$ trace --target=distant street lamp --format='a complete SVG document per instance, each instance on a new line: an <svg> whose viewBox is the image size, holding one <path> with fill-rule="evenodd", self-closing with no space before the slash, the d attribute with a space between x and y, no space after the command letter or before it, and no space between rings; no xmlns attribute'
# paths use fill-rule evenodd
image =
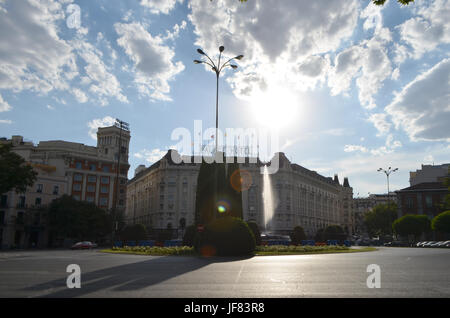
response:
<svg viewBox="0 0 450 318"><path fill-rule="evenodd" d="M387 191L388 197L388 201L390 201L390 197L389 182L389 177L391 173L398 171L398 168L391 169L389 166L387 170L380 168L376 171L380 172L384 172L386 174L387 178L387 187L388 193Z"/></svg>
<svg viewBox="0 0 450 318"><path fill-rule="evenodd" d="M235 69L239 66L229 63L233 60L240 60L245 56L239 55L229 59L225 63L221 64L222 52L225 50L224 46L219 46L219 56L217 66L213 61L202 49L197 49L198 53L205 56L210 61L198 60L194 60L194 64L205 64L209 65L216 74L216 124L215 147L215 151L217 154L218 142L218 104L219 84L219 80L220 72L226 67L230 67Z"/></svg>

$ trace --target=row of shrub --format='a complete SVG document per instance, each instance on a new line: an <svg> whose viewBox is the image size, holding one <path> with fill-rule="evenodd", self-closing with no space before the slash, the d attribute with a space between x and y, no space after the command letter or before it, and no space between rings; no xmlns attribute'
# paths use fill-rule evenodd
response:
<svg viewBox="0 0 450 318"><path fill-rule="evenodd" d="M195 251L193 247L185 246L170 247L146 246L127 246L117 247L117 246L112 248L113 251L120 252L127 252L140 254L153 255L194 255Z"/></svg>
<svg viewBox="0 0 450 318"><path fill-rule="evenodd" d="M245 222L239 218L227 216L220 217L205 226L199 231L198 227L193 225L187 228L183 239L182 245L189 246L193 246L198 253L205 256L209 256L218 255L222 256L243 255L250 255L255 251L256 247L262 245L260 232L255 222ZM307 240L303 230L301 227L294 228L291 238L291 245L286 247L294 249L298 247L301 251L308 246L323 246L325 250L332 246L345 245L344 249L351 245L345 239L345 234L341 227L333 225L327 227L324 231L324 237L328 240L321 242L317 242L313 240ZM276 244L271 241L278 249L280 245L290 245L286 241L281 244Z"/></svg>
<svg viewBox="0 0 450 318"><path fill-rule="evenodd" d="M291 245L287 246L281 245L283 246L257 246L255 250L257 252L276 252L281 254L285 253L289 254L290 253L303 253L314 252L337 251L342 251L350 249L345 246L339 246L341 245L333 246L324 245L320 246L313 246L305 245L307 246L295 245Z"/></svg>

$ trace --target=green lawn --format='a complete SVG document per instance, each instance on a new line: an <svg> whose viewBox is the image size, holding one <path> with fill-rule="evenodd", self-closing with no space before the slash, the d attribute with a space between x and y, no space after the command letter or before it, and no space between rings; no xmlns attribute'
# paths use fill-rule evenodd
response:
<svg viewBox="0 0 450 318"><path fill-rule="evenodd" d="M253 254L257 256L292 255L316 254L335 253L346 253L363 252L374 251L378 249L372 247L358 248L356 249L343 246L258 246ZM181 246L183 247L129 247L106 249L100 251L102 252L124 254L149 255L162 256L196 256L197 254L193 247Z"/></svg>

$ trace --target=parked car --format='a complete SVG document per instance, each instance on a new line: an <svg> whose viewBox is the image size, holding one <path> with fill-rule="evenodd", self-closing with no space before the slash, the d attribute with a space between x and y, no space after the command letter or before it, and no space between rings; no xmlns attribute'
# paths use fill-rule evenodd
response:
<svg viewBox="0 0 450 318"><path fill-rule="evenodd" d="M443 246L443 247L448 248L450 248L450 241L446 241L444 245Z"/></svg>
<svg viewBox="0 0 450 318"><path fill-rule="evenodd" d="M430 241L421 241L423 242L419 242L415 245L418 247L425 247L423 246L429 242Z"/></svg>
<svg viewBox="0 0 450 318"><path fill-rule="evenodd" d="M90 249L98 247L96 246L98 245L89 241L84 241L82 242L78 242L73 245L72 245L71 249Z"/></svg>
<svg viewBox="0 0 450 318"><path fill-rule="evenodd" d="M434 241L428 241L430 242L426 242L424 245L423 243L423 247L430 247L434 244L438 242Z"/></svg>
<svg viewBox="0 0 450 318"><path fill-rule="evenodd" d="M450 243L450 241L440 241L432 245L432 247L445 247L446 244Z"/></svg>
<svg viewBox="0 0 450 318"><path fill-rule="evenodd" d="M384 246L395 247L409 247L410 245L411 244L405 241L391 241L393 242L385 243Z"/></svg>

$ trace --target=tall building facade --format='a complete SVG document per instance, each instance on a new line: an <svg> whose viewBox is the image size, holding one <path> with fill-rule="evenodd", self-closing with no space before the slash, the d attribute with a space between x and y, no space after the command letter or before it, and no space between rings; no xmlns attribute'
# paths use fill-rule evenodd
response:
<svg viewBox="0 0 450 318"><path fill-rule="evenodd" d="M422 168L410 173L410 186L414 186L421 183L438 182L443 182L445 178L450 176L450 162L445 164L437 165L423 165L420 167Z"/></svg>
<svg viewBox="0 0 450 318"><path fill-rule="evenodd" d="M38 174L35 183L23 193L17 193L13 190L1 195L0 206L0 246L4 248L14 247L28 247L35 246L42 247L47 245L47 236L45 220L41 214L41 208L49 204L55 199L66 193L76 199L91 202L104 209L108 210L112 208L115 200L115 190L118 168L117 162L119 149L119 135L122 139L118 188L117 209L125 210L126 200L126 190L127 174L129 169L128 158L128 150L130 138L130 134L127 130L121 132L119 128L112 126L97 129L97 147L89 146L79 143L57 140L39 142L37 146L30 142L25 142L21 136L14 136L10 139L2 138L0 143L12 143L12 150L32 165Z"/></svg>
<svg viewBox="0 0 450 318"><path fill-rule="evenodd" d="M318 230L332 224L341 225L349 235L354 233L354 220L352 206L352 191L347 178L342 186L338 181L320 175L299 165L291 163L283 153L279 153L279 169L277 173L270 175L273 199L273 216L270 221L269 231L288 235L296 225L302 226L308 236L313 237ZM167 154L160 160L147 168L139 166L133 179L127 183L127 199L126 216L129 223L141 223L152 229L179 229L179 225L183 223L187 225L195 224L194 218L197 177L201 166L191 157L189 163L176 164L172 160L172 154L177 155L175 150L169 150ZM267 221L264 216L264 178L261 172L262 163L253 158L239 158L241 175L246 185L242 192L243 210L244 220L256 222L262 230L267 230Z"/></svg>
<svg viewBox="0 0 450 318"><path fill-rule="evenodd" d="M357 235L367 237L368 235L367 230L364 223L364 214L372 210L376 206L380 204L385 204L391 202L397 203L397 196L395 192L391 192L388 194L370 194L368 197L356 198L353 199L353 209L355 221L355 231Z"/></svg>

